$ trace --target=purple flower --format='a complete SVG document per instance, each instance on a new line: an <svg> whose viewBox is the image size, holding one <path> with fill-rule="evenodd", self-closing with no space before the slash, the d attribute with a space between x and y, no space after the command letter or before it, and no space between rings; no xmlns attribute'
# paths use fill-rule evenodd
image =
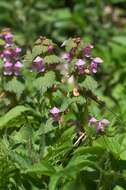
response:
<svg viewBox="0 0 126 190"><path fill-rule="evenodd" d="M64 53L61 58L66 60L66 62L67 60L69 64L70 63L72 58L70 53Z"/></svg>
<svg viewBox="0 0 126 190"><path fill-rule="evenodd" d="M8 31L2 31L4 32L0 35L0 39L1 37L5 42L6 43L3 50L0 54L0 57L3 59L4 63L4 72L3 70L4 75L10 75L14 74L15 75L19 75L21 70L22 66L21 62L19 60L18 55L21 51L21 48L17 47L15 47L15 44L13 42L13 34L9 31L11 30L6 30Z"/></svg>
<svg viewBox="0 0 126 190"><path fill-rule="evenodd" d="M78 70L79 74L83 74L84 73L84 69L85 61L81 59L78 59L76 63L76 66Z"/></svg>
<svg viewBox="0 0 126 190"><path fill-rule="evenodd" d="M97 72L97 68L98 64L100 64L104 61L99 57L95 57L97 58L93 58L91 64L91 70L94 74L95 73Z"/></svg>
<svg viewBox="0 0 126 190"><path fill-rule="evenodd" d="M5 35L4 33L4 38L6 43L6 47L12 46L13 44L13 34L9 32L8 31Z"/></svg>
<svg viewBox="0 0 126 190"><path fill-rule="evenodd" d="M53 45L50 44L48 47L48 51L50 54L53 50L54 49Z"/></svg>
<svg viewBox="0 0 126 190"><path fill-rule="evenodd" d="M21 52L21 48L17 47L16 47L14 51L16 55L20 53Z"/></svg>
<svg viewBox="0 0 126 190"><path fill-rule="evenodd" d="M92 44L88 44L83 50L85 57L91 57L91 50L93 49L93 45Z"/></svg>
<svg viewBox="0 0 126 190"><path fill-rule="evenodd" d="M94 117L93 117L89 120L89 124L97 124L97 119Z"/></svg>
<svg viewBox="0 0 126 190"><path fill-rule="evenodd" d="M13 73L13 64L10 62L8 61L4 63L4 75L12 75Z"/></svg>
<svg viewBox="0 0 126 190"><path fill-rule="evenodd" d="M2 57L4 61L9 61L11 56L12 56L12 53L10 49L5 49L2 54Z"/></svg>
<svg viewBox="0 0 126 190"><path fill-rule="evenodd" d="M99 121L94 117L92 117L89 121L90 126L91 125L95 125L96 127L96 131L97 133L104 132L104 128L110 124L110 123L107 119L103 119Z"/></svg>
<svg viewBox="0 0 126 190"><path fill-rule="evenodd" d="M50 111L52 117L54 121L59 121L60 117L60 112L61 112L59 108L55 107L53 107Z"/></svg>
<svg viewBox="0 0 126 190"><path fill-rule="evenodd" d="M106 119L102 119L100 122L99 120L96 130L97 133L102 132L104 132L104 128L110 124L110 122Z"/></svg>
<svg viewBox="0 0 126 190"><path fill-rule="evenodd" d="M37 56L34 60L32 65L32 69L35 70L37 70L39 72L44 72L45 70L45 68L43 60L41 57Z"/></svg>
<svg viewBox="0 0 126 190"><path fill-rule="evenodd" d="M20 75L21 69L23 66L21 62L19 61L17 61L14 65L14 74L17 75L15 76Z"/></svg>
<svg viewBox="0 0 126 190"><path fill-rule="evenodd" d="M4 35L4 39L7 40L12 40L13 38L13 34L9 32L5 34Z"/></svg>

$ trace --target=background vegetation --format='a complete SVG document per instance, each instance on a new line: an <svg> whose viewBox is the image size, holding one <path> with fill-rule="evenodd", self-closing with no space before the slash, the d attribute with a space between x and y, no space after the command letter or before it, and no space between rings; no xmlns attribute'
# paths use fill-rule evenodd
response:
<svg viewBox="0 0 126 190"><path fill-rule="evenodd" d="M17 44L23 48L24 53L27 48L31 49L36 39L40 36L45 36L52 39L59 45L65 40L70 37L76 37L81 36L85 42L92 42L95 48L94 53L102 58L104 62L95 77L98 82L98 89L96 93L106 104L98 106L94 103L90 110L95 115L106 115L109 119L114 127L110 127L110 135L104 138L98 139L95 147L89 145L92 142L86 142L86 148L82 145L79 150L75 150L71 155L72 147L72 138L69 142L70 137L74 136L73 130L56 131L50 135L52 124L50 120L46 122L47 131L42 131L42 126L37 130L31 128L32 119L30 117L27 125L31 124L28 131L25 126L20 128L24 117L16 119L15 122L18 129L13 131L13 127L7 131L2 129L0 132L0 186L1 190L33 190L46 189L55 190L59 189L68 190L80 189L118 190L126 190L126 152L124 151L126 147L126 10L126 0L59 0L0 0L0 29L7 27L11 28L17 41ZM46 142L48 145L52 143L52 147L49 147L49 152L43 163L35 166L31 165L39 160L39 156L43 155L42 149L45 145L45 138L49 138L50 142ZM57 167L57 162L62 160L63 156L68 154L72 158L68 165L64 162L62 167ZM8 98L0 99L1 117L5 114L5 105L8 105ZM61 138L60 144L53 144L52 140L56 140L53 135L58 138L59 135ZM55 186L60 178L60 182L58 187ZM21 108L22 112L26 112L25 108ZM33 94L32 95L27 101L31 101ZM38 144L42 147L40 151ZM62 136L58 134L64 132ZM83 172L80 168L84 168ZM36 126L40 124L35 123ZM17 112L20 112L20 108ZM95 163L97 165L91 165ZM0 121L4 123L1 119ZM29 151L28 153L25 149Z"/></svg>

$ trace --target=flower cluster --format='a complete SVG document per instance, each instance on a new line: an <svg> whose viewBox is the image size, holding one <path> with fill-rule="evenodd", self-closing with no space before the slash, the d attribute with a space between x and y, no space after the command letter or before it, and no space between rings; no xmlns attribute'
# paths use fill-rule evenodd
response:
<svg viewBox="0 0 126 190"><path fill-rule="evenodd" d="M37 46L43 47L44 50L44 55L46 56L47 56L53 53L53 52L55 48L54 48L55 46L53 42L45 37L41 36L40 37L36 42L35 44L37 48ZM46 69L46 65L44 60L45 59L41 57L44 56L42 55L43 53L41 53L33 59L32 64L30 68L30 71L35 71L39 73L43 73ZM55 67L54 64L51 64L52 67ZM49 67L48 68L49 70Z"/></svg>
<svg viewBox="0 0 126 190"><path fill-rule="evenodd" d="M61 46L66 48L66 52L62 55L61 59L66 61L65 62L64 67L59 67L61 74L63 73L63 68L65 71L65 77L67 78L68 77L68 83L70 84L74 84L73 93L74 96L77 97L81 95L81 93L76 85L76 76L74 79L74 74L69 72L69 65L72 65L74 68L72 72L74 72L80 75L96 73L98 66L104 61L99 57L93 57L92 54L92 49L94 48L92 44L89 44L85 46L80 38L75 38L64 42ZM17 76L21 74L21 70L23 66L19 58L19 54L21 53L21 48L17 47L14 41L13 35L9 29L5 29L7 30L2 31L0 35L0 39L4 42L3 45L3 49L0 54L0 56L4 63L3 67L3 71L4 75L15 75ZM55 44L53 44L53 42L49 40L45 37L40 37L38 41L37 41L35 45L41 45L39 46L43 48L42 54L40 50L37 55L33 56L32 61L30 68L31 71L35 71L39 73L44 73L45 71L49 71L50 69L54 70L56 68L57 64L61 63L63 61L59 61L59 57L55 55L50 55L54 50ZM105 127L109 125L109 121L106 119L98 120L94 117L92 117L89 121L90 125L92 125L96 126L96 131L97 133L102 132L104 132L105 128ZM57 107L53 107L49 112L54 122L58 122L62 120L61 115L61 110ZM54 92L57 89L55 85L54 84L53 88ZM66 79L60 81L64 84ZM52 62L50 61L50 57L52 56ZM42 58L43 54L45 57ZM31 51L31 55L32 53L34 51ZM66 75L67 72L68 76ZM48 56L49 53L49 58ZM47 59L44 58L46 57ZM48 62L49 59L49 64Z"/></svg>
<svg viewBox="0 0 126 190"><path fill-rule="evenodd" d="M106 127L111 123L106 119L98 120L94 117L93 117L89 120L89 124L95 126L96 126L96 131L97 133L104 132L105 128Z"/></svg>
<svg viewBox="0 0 126 190"><path fill-rule="evenodd" d="M20 75L21 69L23 65L22 64L19 59L19 56L18 58L20 51L21 53L21 48L17 47L16 46L13 41L13 34L9 31L11 30L7 30L3 31L0 35L0 37L4 42L4 48L0 55L3 60L4 64L4 72L3 70L4 75L13 75L13 74L17 76L18 75Z"/></svg>
<svg viewBox="0 0 126 190"><path fill-rule="evenodd" d="M81 39L79 38L75 38L74 40L73 38L73 43L75 43L74 47L68 52L66 52L62 55L62 59L66 60L68 62L66 63L71 63L75 56L76 58L77 56L77 60L75 64L75 68L77 71L79 75L85 74L89 74L96 73L97 71L98 66L104 61L99 57L93 57L92 54L92 49L95 47L91 44L89 44L84 47L81 44ZM60 46L63 47L67 46L67 41L64 41L62 45Z"/></svg>

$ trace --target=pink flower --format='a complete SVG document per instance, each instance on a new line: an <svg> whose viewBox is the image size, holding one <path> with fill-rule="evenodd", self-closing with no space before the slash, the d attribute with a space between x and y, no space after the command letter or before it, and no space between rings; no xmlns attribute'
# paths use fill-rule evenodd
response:
<svg viewBox="0 0 126 190"><path fill-rule="evenodd" d="M91 50L93 49L93 45L92 44L88 44L83 50L85 57L91 57Z"/></svg>
<svg viewBox="0 0 126 190"><path fill-rule="evenodd" d="M81 59L78 59L75 65L76 65L76 66L78 70L79 74L83 74L84 73L84 69L85 61Z"/></svg>
<svg viewBox="0 0 126 190"><path fill-rule="evenodd" d="M94 117L92 117L89 121L90 126L91 125L95 125L96 127L96 131L97 133L104 132L105 127L107 127L110 123L107 119L103 119L99 121Z"/></svg>
<svg viewBox="0 0 126 190"><path fill-rule="evenodd" d="M13 38L13 34L9 32L5 34L4 35L5 40L12 40Z"/></svg>
<svg viewBox="0 0 126 190"><path fill-rule="evenodd" d="M2 57L4 61L9 61L10 60L12 55L12 51L9 49L5 49L2 54Z"/></svg>
<svg viewBox="0 0 126 190"><path fill-rule="evenodd" d="M21 62L19 61L17 61L14 65L14 74L17 75L15 76L20 75L21 69L23 66Z"/></svg>
<svg viewBox="0 0 126 190"><path fill-rule="evenodd" d="M16 55L20 53L21 52L21 48L17 47L16 46L15 51Z"/></svg>
<svg viewBox="0 0 126 190"><path fill-rule="evenodd" d="M90 124L97 124L97 119L94 117L92 117L89 121Z"/></svg>
<svg viewBox="0 0 126 190"><path fill-rule="evenodd" d="M45 68L43 60L41 57L37 56L34 60L32 65L32 69L35 70L37 70L39 72L44 72L45 70Z"/></svg>
<svg viewBox="0 0 126 190"><path fill-rule="evenodd" d="M59 121L60 117L60 112L61 112L59 108L55 107L53 107L50 111L51 114L54 121Z"/></svg>
<svg viewBox="0 0 126 190"><path fill-rule="evenodd" d="M67 61L69 62L67 63L70 63L72 59L71 54L69 53L64 53L61 58Z"/></svg>
<svg viewBox="0 0 126 190"><path fill-rule="evenodd" d="M13 34L9 32L8 31L5 35L4 33L4 38L6 43L6 47L12 46L13 44Z"/></svg>
<svg viewBox="0 0 126 190"><path fill-rule="evenodd" d="M10 62L8 61L4 63L4 75L12 75L13 71L13 64Z"/></svg>
<svg viewBox="0 0 126 190"><path fill-rule="evenodd" d="M96 57L95 59L94 57L91 63L91 71L94 73L98 72L97 71L97 66L103 62L103 61L100 57Z"/></svg>
<svg viewBox="0 0 126 190"><path fill-rule="evenodd" d="M99 121L96 129L97 133L102 132L104 132L104 128L110 124L110 122L106 119L101 119L103 120Z"/></svg>
<svg viewBox="0 0 126 190"><path fill-rule="evenodd" d="M54 49L53 45L50 44L48 47L48 51L50 54L53 50Z"/></svg>

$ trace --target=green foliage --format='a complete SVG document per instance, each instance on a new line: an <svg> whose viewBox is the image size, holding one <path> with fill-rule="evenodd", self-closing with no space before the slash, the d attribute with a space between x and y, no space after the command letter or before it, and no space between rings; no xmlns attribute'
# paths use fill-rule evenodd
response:
<svg viewBox="0 0 126 190"><path fill-rule="evenodd" d="M28 1L24 0L0 0L0 27L11 27L15 34L14 38L17 43L21 45L23 49L21 59L24 66L21 76L3 76L3 61L0 59L0 69L1 73L0 82L0 107L1 111L0 116L0 189L3 190L68 190L126 190L126 184L126 100L125 102L126 95L125 91L126 83L126 51L125 0L94 1L95 0L42 0L32 0ZM55 43L43 36L50 37L59 44L65 40L65 47L62 48L62 51L69 52L75 50L77 45L73 39L66 40L69 37L81 36L84 40L82 47L88 42L92 42L95 47L94 51L94 55L101 56L104 61L95 77L90 75L79 76L75 70L75 64L80 54L80 50L77 51L74 58L67 68L63 68L66 62L61 59L61 49L58 49ZM109 118L110 126L106 128L104 133L97 134L94 126L90 126L88 122L91 116L95 116L98 119L105 118ZM35 71L29 72L33 62L38 55L43 59L45 66L45 72L39 74ZM60 109L60 122L55 122L51 116L50 109L55 106ZM47 51L50 44L55 48L51 53ZM4 41L0 38L0 50L5 45ZM35 43L33 47L33 42L39 35L42 35ZM75 81L69 80L74 76ZM100 99L104 100L105 103L101 103ZM52 67L59 64L58 68Z"/></svg>
<svg viewBox="0 0 126 190"><path fill-rule="evenodd" d="M45 76L37 78L34 82L34 84L33 84L35 88L35 90L37 90L42 94L44 94L47 90L48 88L52 87L53 84L55 84L55 73L52 71L51 71L47 73L46 72Z"/></svg>
<svg viewBox="0 0 126 190"><path fill-rule="evenodd" d="M89 63L92 59L87 61L86 66L90 73L79 74L75 64L78 60L78 56L82 56L83 43L80 38L72 38L65 42L66 50L71 52L75 49L72 69L68 67L72 64L62 60L55 51L49 52L47 50L48 45L54 43L46 38L40 37L31 51L27 52L22 61L25 65L20 76L2 76L1 80L2 100L2 104L7 106L3 108L3 112L0 118L1 145L0 162L4 163L0 170L1 187L8 190L15 189L24 190L31 189L47 189L51 190L62 189L66 190L79 188L79 190L83 189L87 190L98 189L104 190L121 188L125 188L125 175L126 167L124 165L126 161L126 153L125 149L126 143L125 127L117 117L113 119L114 114L112 108L104 107L105 103L101 102L100 98L104 99L106 96L100 92L101 84L94 79ZM111 119L111 125L102 132L98 133L95 126L89 125L89 119L93 116L99 119L106 117ZM45 70L42 72L31 70L34 59L39 55L43 61ZM120 101L120 92L123 93L124 88L118 84L112 91L112 96ZM50 110L57 106L59 110L58 121L54 119L55 114L51 113ZM110 84L112 84L119 80L120 74L113 79ZM114 47L113 52L118 47L118 42ZM77 44L76 40L80 40L80 45ZM108 45L113 46L113 41ZM115 103L113 107L116 108Z"/></svg>
<svg viewBox="0 0 126 190"><path fill-rule="evenodd" d="M18 98L19 97L22 95L22 94L25 88L25 87L20 81L15 78L14 78L11 80L7 83L6 82L4 89L5 87L5 91L11 92L16 94Z"/></svg>
<svg viewBox="0 0 126 190"><path fill-rule="evenodd" d="M44 59L45 63L49 64L60 63L60 60L58 56L54 55L47 55L49 56L45 56Z"/></svg>
<svg viewBox="0 0 126 190"><path fill-rule="evenodd" d="M7 127L5 126L7 125L9 121L11 121L17 117L18 117L23 113L30 110L28 107L22 106L17 106L15 107L9 111L4 115L1 117L0 118L0 128ZM10 127L10 126L6 126L8 127Z"/></svg>
<svg viewBox="0 0 126 190"><path fill-rule="evenodd" d="M90 90L93 92L95 91L98 85L96 81L90 76L86 76L86 79L82 82L80 83L80 87L84 87L85 89Z"/></svg>

